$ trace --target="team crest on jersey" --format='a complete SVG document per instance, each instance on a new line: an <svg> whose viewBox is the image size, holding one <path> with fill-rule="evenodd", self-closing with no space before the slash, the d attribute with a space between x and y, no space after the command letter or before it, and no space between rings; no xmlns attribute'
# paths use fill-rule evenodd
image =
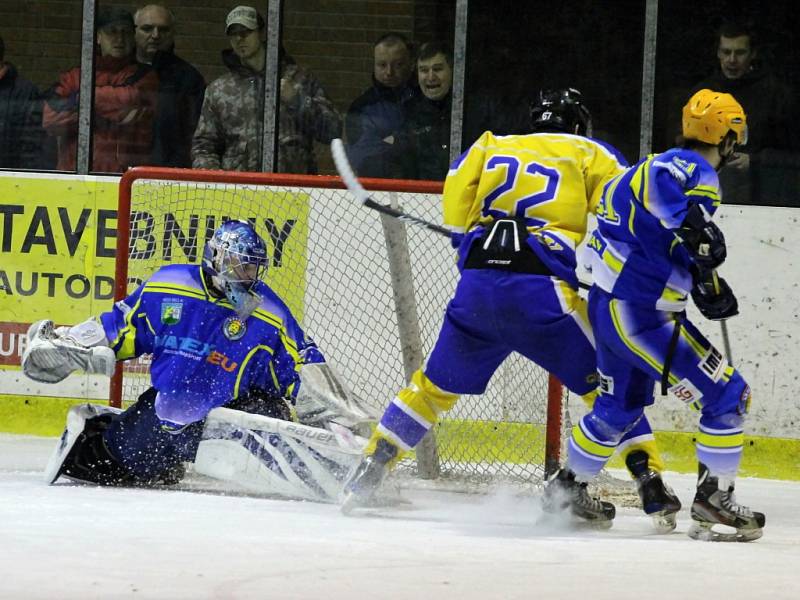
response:
<svg viewBox="0 0 800 600"><path fill-rule="evenodd" d="M180 301L176 301L164 301L161 305L161 322L168 325L173 325L178 323L181 320L183 303Z"/></svg>
<svg viewBox="0 0 800 600"><path fill-rule="evenodd" d="M240 339L246 334L246 323L237 317L229 317L224 321L223 328L223 333L228 340L235 341Z"/></svg>

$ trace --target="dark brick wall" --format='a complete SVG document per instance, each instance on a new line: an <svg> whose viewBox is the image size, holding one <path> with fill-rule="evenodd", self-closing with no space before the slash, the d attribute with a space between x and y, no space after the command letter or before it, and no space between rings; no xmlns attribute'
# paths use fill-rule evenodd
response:
<svg viewBox="0 0 800 600"><path fill-rule="evenodd" d="M455 0L284 0L283 40L287 51L316 75L341 110L345 110L351 101L370 84L372 42L386 31L399 31L418 41L427 41L444 32L452 39L452 16ZM0 0L0 35L5 39L6 59L16 64L23 74L43 90L54 83L61 71L79 64L82 11L83 0ZM229 46L224 33L224 17L238 0L176 0L167 4L177 16L177 53L197 66L209 82L223 73L219 52ZM266 12L267 3L262 0L254 3L261 12ZM116 2L112 4L134 10L139 5Z"/></svg>

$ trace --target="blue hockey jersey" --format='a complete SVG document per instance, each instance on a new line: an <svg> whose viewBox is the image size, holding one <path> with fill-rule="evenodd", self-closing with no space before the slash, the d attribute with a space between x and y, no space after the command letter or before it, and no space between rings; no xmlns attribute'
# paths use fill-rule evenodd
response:
<svg viewBox="0 0 800 600"><path fill-rule="evenodd" d="M155 411L162 420L181 425L202 420L210 410L243 395L252 388L260 388L270 394L291 398L296 395L299 382L299 366L305 363L324 362L324 358L312 340L307 337L285 303L262 281L255 288L263 301L245 321L239 318L230 303L209 293L199 265L180 265L163 266L127 298L116 303L112 310L100 316L107 337L119 361L152 353L151 382L158 392Z"/></svg>
<svg viewBox="0 0 800 600"><path fill-rule="evenodd" d="M705 159L691 150L675 148L663 153L647 157L606 185L596 211L598 226L589 241L589 264L595 284L617 298L665 311L683 311L692 285L691 267L694 260L676 234L692 204L700 204L712 216L722 200L717 173Z"/></svg>

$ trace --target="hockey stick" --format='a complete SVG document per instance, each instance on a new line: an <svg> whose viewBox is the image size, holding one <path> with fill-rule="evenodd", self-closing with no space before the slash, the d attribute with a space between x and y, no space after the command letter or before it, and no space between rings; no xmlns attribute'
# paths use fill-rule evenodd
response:
<svg viewBox="0 0 800 600"><path fill-rule="evenodd" d="M728 364L732 366L733 362L730 342L727 325L727 319L720 320L721 332L725 354ZM712 273L712 281L716 292L719 293L720 290L719 277L715 269Z"/></svg>
<svg viewBox="0 0 800 600"><path fill-rule="evenodd" d="M338 172L350 192L365 206L378 212L391 216L409 224L421 227L448 237L452 233L445 228L397 209L379 203L372 199L370 195L359 182L349 162L341 139L336 138L331 141L331 150L335 165Z"/></svg>
<svg viewBox="0 0 800 600"><path fill-rule="evenodd" d="M449 237L452 233L445 228L420 218L410 215L401 211L374 201L359 182L349 162L341 139L336 138L331 141L331 150L335 165L338 172L348 189L364 206L396 218L400 220L435 232ZM578 284L580 288L587 290L591 288L591 285L579 280Z"/></svg>
<svg viewBox="0 0 800 600"><path fill-rule="evenodd" d="M724 349L727 360L729 365L733 366L733 361L731 348L727 325L727 320L720 321L721 331Z"/></svg>

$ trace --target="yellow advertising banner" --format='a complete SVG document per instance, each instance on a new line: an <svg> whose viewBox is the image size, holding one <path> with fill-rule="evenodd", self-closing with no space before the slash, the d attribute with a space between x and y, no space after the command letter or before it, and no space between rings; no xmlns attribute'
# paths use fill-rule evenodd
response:
<svg viewBox="0 0 800 600"><path fill-rule="evenodd" d="M47 317L59 324L74 324L110 309L114 293L117 233L118 178L0 173L0 392L0 396L50 396L56 398L107 398L107 383L81 375L70 376L60 384L44 386L25 379L19 370L28 324ZM171 262L200 263L205 242L220 223L229 218L249 219L267 242L271 259L266 281L281 295L298 317L302 319L306 274L309 201L307 194L301 191L258 189L242 190L234 186L138 181L133 189L128 290L132 290L160 266Z"/></svg>

